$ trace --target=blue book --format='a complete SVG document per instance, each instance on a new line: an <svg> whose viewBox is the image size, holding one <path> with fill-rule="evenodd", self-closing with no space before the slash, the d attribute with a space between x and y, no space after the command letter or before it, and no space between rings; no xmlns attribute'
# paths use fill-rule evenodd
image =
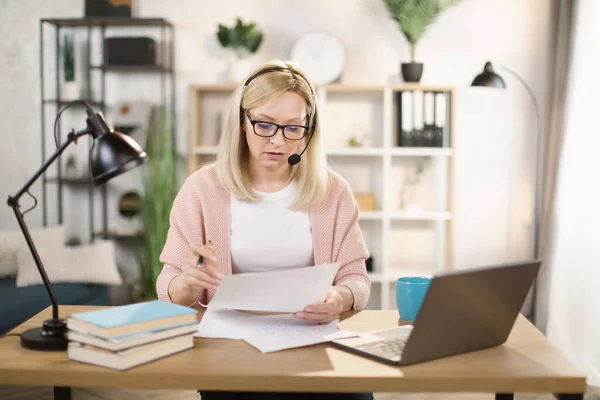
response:
<svg viewBox="0 0 600 400"><path fill-rule="evenodd" d="M189 323L196 321L197 310L192 308L158 300L132 304L73 314L67 317L67 328L103 337L110 337L166 328Z"/></svg>

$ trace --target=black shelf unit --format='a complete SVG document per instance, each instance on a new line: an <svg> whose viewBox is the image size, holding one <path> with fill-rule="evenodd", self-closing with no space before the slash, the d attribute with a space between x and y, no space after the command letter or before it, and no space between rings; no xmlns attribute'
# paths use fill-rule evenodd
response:
<svg viewBox="0 0 600 400"><path fill-rule="evenodd" d="M88 185L92 184L92 178L90 177L81 177L75 178L63 177L59 178L55 177L47 177L46 180L47 183L56 183L76 185Z"/></svg>
<svg viewBox="0 0 600 400"><path fill-rule="evenodd" d="M174 54L174 37L173 24L162 18L74 18L40 19L40 45L41 130L42 163L46 158L46 137L48 133L46 127L46 107L55 106L52 121L63 106L70 102L61 100L60 83L60 44L61 32L72 29L87 29L87 58L85 74L87 93L83 100L106 114L106 76L110 73L152 73L160 75L160 103L163 108L169 111L174 149L176 136ZM159 29L160 39L158 45L162 47L161 54L163 65L149 66L136 66L92 65L92 34L94 30L100 30L100 57L103 57L106 34L106 28L131 28L142 27ZM96 188L89 177L69 178L63 176L61 159L56 164L56 171L50 176L43 175L42 184L42 214L43 225L47 227L49 203L47 191L48 185L57 185L57 216L59 224L63 223L63 191L65 186L87 187L89 204L89 238L91 242L96 238L123 240L140 238L138 234L131 236L112 233L108 228L107 205L107 189L106 184ZM54 28L55 58L55 91L53 98L47 98L45 92L44 27L49 25ZM98 232L94 225L95 198L96 190L100 191L102 211L102 225ZM91 99L92 71L100 72L100 99ZM58 143L62 143L64 133L59 119L57 126ZM167 93L167 80L169 80L169 93Z"/></svg>
<svg viewBox="0 0 600 400"><path fill-rule="evenodd" d="M141 66L119 65L101 65L97 66L92 66L89 68L94 69L103 70L107 72L133 72L137 73L150 72L163 72L170 73L171 69L167 67L161 66Z"/></svg>

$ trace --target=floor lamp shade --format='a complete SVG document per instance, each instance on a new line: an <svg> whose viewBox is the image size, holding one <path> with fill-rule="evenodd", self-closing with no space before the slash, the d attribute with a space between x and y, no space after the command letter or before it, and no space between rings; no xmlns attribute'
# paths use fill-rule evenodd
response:
<svg viewBox="0 0 600 400"><path fill-rule="evenodd" d="M499 75L495 73L490 62L486 62L483 72L476 76L472 82L471 86L481 86L497 88L506 88L506 85L503 79Z"/></svg>

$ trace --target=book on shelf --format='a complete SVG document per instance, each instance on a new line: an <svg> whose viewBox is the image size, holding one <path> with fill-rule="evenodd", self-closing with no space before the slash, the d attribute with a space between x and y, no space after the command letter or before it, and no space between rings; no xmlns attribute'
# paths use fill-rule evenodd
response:
<svg viewBox="0 0 600 400"><path fill-rule="evenodd" d="M397 145L401 147L449 147L448 106L448 98L446 93L434 92L418 90L404 90L396 93L397 135Z"/></svg>
<svg viewBox="0 0 600 400"><path fill-rule="evenodd" d="M108 338L163 328L172 327L196 322L197 310L183 306L158 300L150 301L73 314L67 317L67 329L73 330L104 338Z"/></svg>
<svg viewBox="0 0 600 400"><path fill-rule="evenodd" d="M142 345L117 351L113 351L100 347L89 344L73 341L69 341L67 351L67 355L70 360L91 364L108 368L120 370L124 370L193 348L193 344L194 337L192 332L181 335L156 341Z"/></svg>
<svg viewBox="0 0 600 400"><path fill-rule="evenodd" d="M171 327L158 329L125 335L108 338L98 337L85 332L81 332L71 329L67 331L68 340L71 341L89 345L111 351L119 351L173 337L196 332L197 324L194 320L194 322L182 325Z"/></svg>

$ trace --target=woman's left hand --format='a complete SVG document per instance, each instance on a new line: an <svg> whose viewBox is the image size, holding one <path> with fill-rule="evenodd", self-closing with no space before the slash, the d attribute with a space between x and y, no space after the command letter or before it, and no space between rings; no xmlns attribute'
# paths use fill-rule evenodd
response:
<svg viewBox="0 0 600 400"><path fill-rule="evenodd" d="M326 324L339 318L340 313L344 311L343 297L335 286L331 286L329 290L325 301L321 303L312 304L304 308L304 310L294 314L294 317L322 324Z"/></svg>

